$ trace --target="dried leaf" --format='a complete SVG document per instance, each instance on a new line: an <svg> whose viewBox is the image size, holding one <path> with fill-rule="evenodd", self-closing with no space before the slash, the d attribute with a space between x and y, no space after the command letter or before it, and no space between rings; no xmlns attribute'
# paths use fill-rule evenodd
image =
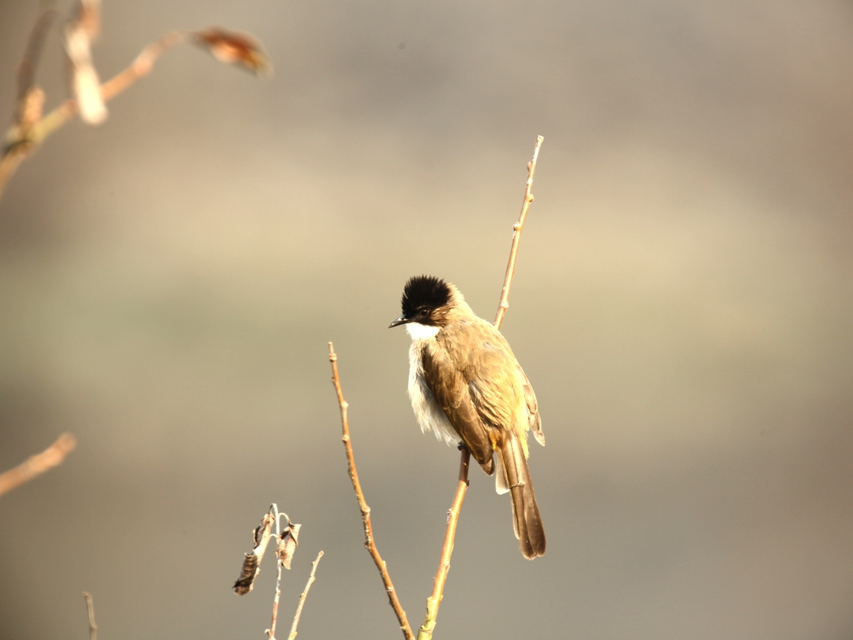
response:
<svg viewBox="0 0 853 640"><path fill-rule="evenodd" d="M254 580L260 570L260 565L268 542L271 536L271 530L275 523L275 517L271 511L263 516L259 526L253 530L253 551L245 554L240 576L234 584L234 590L239 595L244 595L252 590Z"/></svg>
<svg viewBox="0 0 853 640"><path fill-rule="evenodd" d="M272 70L271 62L261 48L259 43L250 35L242 33L228 31L214 26L196 33L196 43L206 49L218 60L222 62L239 66L259 76L271 74Z"/></svg>
<svg viewBox="0 0 853 640"><path fill-rule="evenodd" d="M301 524L295 524L288 522L288 526L281 534L276 546L276 554L280 561L286 569L290 569L293 556L298 545L298 537Z"/></svg>
<svg viewBox="0 0 853 640"><path fill-rule="evenodd" d="M257 549L263 541L265 535L269 533L275 523L275 518L271 513L267 513L262 518L260 525L253 530L253 540L254 548Z"/></svg>
<svg viewBox="0 0 853 640"><path fill-rule="evenodd" d="M242 567L240 576L234 584L233 588L238 595L244 595L252 590L254 580L259 572L259 565L257 556L253 553L246 553Z"/></svg>

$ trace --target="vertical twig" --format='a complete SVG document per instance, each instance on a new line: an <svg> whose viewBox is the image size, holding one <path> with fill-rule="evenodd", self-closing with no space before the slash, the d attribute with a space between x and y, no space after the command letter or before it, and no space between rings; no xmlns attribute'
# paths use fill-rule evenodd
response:
<svg viewBox="0 0 853 640"><path fill-rule="evenodd" d="M397 617L404 636L407 640L414 640L414 636L409 625L405 612L400 603L385 563L380 556L373 537L369 506L367 504L358 478L349 430L347 412L348 404L344 399L338 375L337 358L333 348L333 344L329 341L329 358L332 369L332 381L335 388L340 408L343 434L342 438L345 448L348 464L349 473L361 512L365 536L365 546L372 557L378 569L385 587L391 605Z"/></svg>
<svg viewBox="0 0 853 640"><path fill-rule="evenodd" d="M521 235L529 206L534 199L531 191L538 155L541 145L544 140L543 136L537 136L532 160L528 164L528 178L526 183L523 202L519 218L513 227L514 231L506 273L496 318L494 322L495 327L499 329L502 323L504 316L509 305L508 300L510 288L515 270L516 258Z"/></svg>
<svg viewBox="0 0 853 640"><path fill-rule="evenodd" d="M439 605L443 596L443 591L450 566L450 561L459 516L468 485L468 467L471 453L463 447L460 463L459 481L456 494L450 511L438 570L434 580L434 589L427 601L427 611L423 625L419 629L418 640L430 640L435 627ZM529 206L533 199L531 191L539 150L544 140L543 136L537 136L532 160L528 164L528 177L525 187L524 198L519 218L513 227L514 231L506 273L494 327L499 329L508 306L508 297L515 269L516 258L521 234Z"/></svg>
<svg viewBox="0 0 853 640"><path fill-rule="evenodd" d="M280 598L280 587L282 571L282 564L279 560L277 563L277 573L275 593L272 614L271 624L270 629L267 630L267 634L270 640L275 640L275 632L277 621L277 615Z"/></svg>
<svg viewBox="0 0 853 640"><path fill-rule="evenodd" d="M76 441L73 435L69 433L64 433L53 444L44 451L31 457L19 466L0 474L0 495L7 492L62 463L65 458L76 446Z"/></svg>
<svg viewBox="0 0 853 640"><path fill-rule="evenodd" d="M88 616L89 632L90 640L97 640L97 626L95 621L93 604L93 600L91 594L84 591L83 595L86 602Z"/></svg>
<svg viewBox="0 0 853 640"><path fill-rule="evenodd" d="M455 535L463 501L467 491L470 453L467 447L463 447L461 456L458 482L455 497L448 515L448 521L437 573L434 580L434 589L427 601L427 611L425 619L418 633L418 640L429 640L432 636L435 627L439 606L443 597L443 591L447 576L449 572L451 555L453 550Z"/></svg>
<svg viewBox="0 0 853 640"><path fill-rule="evenodd" d="M316 559L312 564L312 569L308 581L304 590L301 594L294 617L288 640L295 640L297 633L297 627L299 623L304 603L308 593L315 579L315 573L320 560L323 557L324 553L321 549Z"/></svg>
<svg viewBox="0 0 853 640"><path fill-rule="evenodd" d="M275 640L275 630L277 622L277 615L280 598L280 587L282 571L282 562L277 553L277 574L274 601L272 611L271 625L269 630L267 630L267 634L270 640ZM270 509L273 513L275 521L276 533L276 541L280 540L280 515L276 503L273 503Z"/></svg>

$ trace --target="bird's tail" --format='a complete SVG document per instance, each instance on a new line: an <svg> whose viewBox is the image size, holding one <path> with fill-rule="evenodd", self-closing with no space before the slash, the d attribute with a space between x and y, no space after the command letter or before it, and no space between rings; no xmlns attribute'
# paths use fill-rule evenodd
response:
<svg viewBox="0 0 853 640"><path fill-rule="evenodd" d="M509 491L511 495L514 531L520 542L521 551L525 558L532 559L543 555L546 547L545 535L523 446L518 437L513 434L505 439L499 446L497 451L500 464L498 471L497 485L499 492Z"/></svg>

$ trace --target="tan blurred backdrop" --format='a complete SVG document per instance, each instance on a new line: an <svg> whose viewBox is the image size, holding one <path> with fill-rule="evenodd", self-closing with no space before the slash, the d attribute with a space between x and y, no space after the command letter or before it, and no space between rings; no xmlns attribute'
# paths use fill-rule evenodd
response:
<svg viewBox="0 0 853 640"><path fill-rule="evenodd" d="M102 638L260 638L269 624L274 572L267 566L254 593L240 599L230 591L253 527L272 500L303 526L297 556L283 586L281 615L287 626L317 550L326 553L302 617L300 638L399 638L399 632L368 554L345 466L325 344L335 341L362 476L379 543L411 621L421 623L454 485L459 454L418 431L406 395L408 337L385 327L399 312L401 286L410 275L430 272L456 282L479 314L493 318L535 135L546 136L504 331L538 392L548 447L532 446L531 467L550 543L543 560L524 562L512 535L509 505L474 468L436 638L838 640L853 637L853 253L853 2L839 0L471 2L107 1L95 62L106 79L166 30L219 25L253 32L264 42L277 72L262 82L188 47L169 52L151 75L110 104L110 119L97 130L72 122L23 165L0 202L0 468L10 468L69 429L80 444L62 467L0 499L0 636L6 638L86 637L83 590L91 591ZM7 0L0 4L0 104L11 117L15 71L37 3ZM65 94L56 36L47 45L39 76L52 106Z"/></svg>

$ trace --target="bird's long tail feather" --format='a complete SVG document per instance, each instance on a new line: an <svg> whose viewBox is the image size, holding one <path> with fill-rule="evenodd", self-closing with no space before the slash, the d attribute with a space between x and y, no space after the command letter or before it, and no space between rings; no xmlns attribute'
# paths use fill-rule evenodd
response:
<svg viewBox="0 0 853 640"><path fill-rule="evenodd" d="M546 547L545 535L525 454L521 443L517 436L511 435L500 445L497 452L500 459L499 475L502 471L511 496L514 531L520 542L521 551L525 558L532 559L543 555Z"/></svg>

